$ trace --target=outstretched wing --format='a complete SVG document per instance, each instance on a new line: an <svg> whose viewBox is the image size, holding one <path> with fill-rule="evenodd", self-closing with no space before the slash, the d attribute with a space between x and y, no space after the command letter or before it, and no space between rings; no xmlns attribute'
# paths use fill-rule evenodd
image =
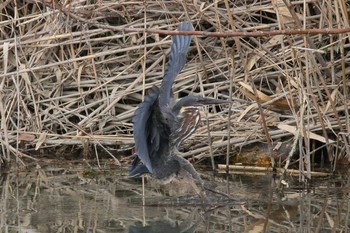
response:
<svg viewBox="0 0 350 233"><path fill-rule="evenodd" d="M156 163L165 159L161 156L167 157L169 150L169 142L170 130L166 120L172 120L169 118L163 118L165 113L160 109L168 109L166 108L162 108L169 104L172 98L172 86L175 79L186 63L186 54L191 41L191 36L183 35L175 35L173 38L173 42L169 59L160 89L153 87L150 91L148 96L145 96L145 100L139 106L134 115L133 120L134 125L133 127L136 152L138 159L135 159L130 172L137 174L147 172L153 173L152 161ZM179 26L178 31L192 31L192 22L182 22ZM144 165L137 166L140 159ZM162 122L163 119L166 122Z"/></svg>
<svg viewBox="0 0 350 233"><path fill-rule="evenodd" d="M186 62L187 51L191 42L192 36L188 35L174 35L173 38L170 55L163 78L160 90L160 97L159 104L161 108L169 104L173 94L172 90L172 86L174 81L176 77L180 72L183 68ZM187 21L180 23L179 28L178 26L178 31L192 31L193 27L191 22Z"/></svg>
<svg viewBox="0 0 350 233"><path fill-rule="evenodd" d="M133 161L131 166L130 164L129 167L129 176L132 177L137 177L141 176L141 175L146 173L150 173L147 167L143 164L139 164L140 160L141 159L137 156L136 155Z"/></svg>
<svg viewBox="0 0 350 233"><path fill-rule="evenodd" d="M158 132L154 130L152 118L153 110L158 101L159 91L157 87L154 87L149 91L149 95L145 96L144 100L138 107L132 119L136 153L138 157L147 168L150 173L154 172L153 171L150 158L150 148L151 146L155 147L159 147L159 138L160 136Z"/></svg>

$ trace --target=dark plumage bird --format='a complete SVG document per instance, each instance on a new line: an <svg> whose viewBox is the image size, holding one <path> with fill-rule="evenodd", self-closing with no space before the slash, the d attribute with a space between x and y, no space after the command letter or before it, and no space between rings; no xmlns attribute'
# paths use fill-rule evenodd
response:
<svg viewBox="0 0 350 233"><path fill-rule="evenodd" d="M203 188L203 182L190 162L181 156L181 154L178 150L179 145L187 138L194 133L198 127L200 120L199 106L213 104L228 103L229 101L207 98L196 96L187 96L177 101L173 97L172 87L175 79L185 65L187 52L192 38L188 35L174 35L170 56L160 88L154 86L150 89L148 94L135 112L133 119L134 127L133 125L136 154L137 156L130 167L130 176L138 176L147 173L151 173L153 177L164 182L169 182L175 175L180 175L194 179L195 183ZM192 31L192 26L191 22L182 22L179 26L178 31ZM142 164L139 163L141 159Z"/></svg>

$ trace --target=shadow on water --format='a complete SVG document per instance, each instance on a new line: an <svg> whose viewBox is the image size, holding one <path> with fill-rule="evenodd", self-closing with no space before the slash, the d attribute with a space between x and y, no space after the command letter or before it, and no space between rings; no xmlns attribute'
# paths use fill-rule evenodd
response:
<svg viewBox="0 0 350 233"><path fill-rule="evenodd" d="M290 177L284 190L277 189L275 182L271 175L261 176L233 176L229 175L207 176L208 182L215 183L217 193L209 193L207 202L195 194L191 185L186 180L178 180L166 185L157 184L151 179L146 179L145 192L145 199L142 198L142 186L141 180L129 179L127 175L116 171L104 171L93 177L87 176L83 169L79 170L70 168L46 169L37 167L30 172L1 174L1 181L0 226L2 232L128 232L133 233L188 232L350 232L350 179L348 174L325 178L313 179L309 185L303 185L298 183L296 178Z"/></svg>

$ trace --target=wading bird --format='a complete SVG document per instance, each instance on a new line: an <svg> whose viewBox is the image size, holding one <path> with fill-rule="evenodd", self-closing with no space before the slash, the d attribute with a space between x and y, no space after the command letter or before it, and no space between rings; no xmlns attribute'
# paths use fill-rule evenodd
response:
<svg viewBox="0 0 350 233"><path fill-rule="evenodd" d="M165 183L169 182L177 175L187 177L191 177L200 188L204 188L202 180L190 162L184 158L178 150L180 144L187 138L194 133L198 127L200 120L200 113L198 108L203 105L214 104L229 103L230 101L199 97L200 96L187 96L177 101L174 99L172 87L175 79L185 65L187 52L192 38L190 35L174 35L172 43L170 55L160 88L153 86L144 100L138 107L133 117L133 126L136 154L137 156L130 167L130 176L139 176L145 173L150 173L155 178ZM192 22L182 22L179 26L178 31L192 31Z"/></svg>

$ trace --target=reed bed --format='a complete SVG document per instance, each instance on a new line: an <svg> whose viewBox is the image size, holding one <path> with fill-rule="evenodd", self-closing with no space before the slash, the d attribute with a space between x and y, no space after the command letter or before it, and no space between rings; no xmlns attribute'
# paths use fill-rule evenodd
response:
<svg viewBox="0 0 350 233"><path fill-rule="evenodd" d="M281 141L292 139L290 152L285 164L286 169L294 151L298 150L308 171L310 158L319 148L326 148L330 159L341 156L349 159L349 93L350 55L349 2L344 0L308 1L275 0L271 1L113 1L109 0L51 1L38 0L16 1L5 0L1 5L0 36L1 64L0 77L1 149L2 161L15 160L22 163L23 156L36 159L36 150L46 150L61 155L64 149L89 151L98 158L99 151L106 151L117 161L117 153L131 154L133 144L131 119L135 109L151 86L160 84L171 45L171 35L180 21L191 20L195 28L201 35L194 36L188 57L188 62L174 85L175 94L180 97L190 94L233 100L232 104L204 109L203 123L194 136L183 145L184 156L198 158L233 155L233 148L242 148L257 142L267 143L270 153ZM247 33L240 36L234 36L228 32ZM221 36L209 35L217 31Z"/></svg>

